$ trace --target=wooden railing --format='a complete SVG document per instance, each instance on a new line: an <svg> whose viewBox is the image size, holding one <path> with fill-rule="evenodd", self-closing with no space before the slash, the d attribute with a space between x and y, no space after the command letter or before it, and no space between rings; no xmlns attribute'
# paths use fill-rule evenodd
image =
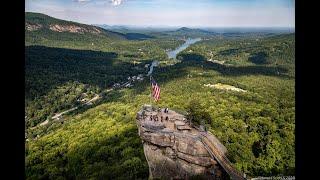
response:
<svg viewBox="0 0 320 180"><path fill-rule="evenodd" d="M232 178L230 179L240 180L244 180L247 178L244 178L243 174L238 171L233 167L231 163L226 156L222 153L214 146L205 133L200 133L200 137L199 138L211 156L218 161L218 162L222 167L229 175Z"/></svg>

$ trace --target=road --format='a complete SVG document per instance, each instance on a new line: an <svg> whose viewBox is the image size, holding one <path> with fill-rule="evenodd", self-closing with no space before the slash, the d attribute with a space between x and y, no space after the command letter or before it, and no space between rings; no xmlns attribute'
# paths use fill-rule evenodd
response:
<svg viewBox="0 0 320 180"><path fill-rule="evenodd" d="M60 119L60 118L62 115L75 110L79 108L81 106L87 105L91 105L92 103L92 102L96 101L102 97L102 94L97 94L97 95L82 105L72 108L57 114L52 117L52 119L58 119L56 120Z"/></svg>
<svg viewBox="0 0 320 180"><path fill-rule="evenodd" d="M70 109L57 114L56 115L51 118L53 119L60 119L60 117L64 114L72 111L78 109L78 107L75 107Z"/></svg>
<svg viewBox="0 0 320 180"><path fill-rule="evenodd" d="M67 113L71 112L77 109L82 106L86 105L90 105L94 102L100 99L101 97L102 99L102 93L95 95L93 98L83 104L69 109L59 113L57 113L52 117L50 118L54 120L59 120L62 116L63 115ZM43 126L49 123L49 118L47 118L47 120L41 123L36 126L30 128L30 129L34 129L40 126ZM129 85L132 81L131 82L130 80L126 82L119 87L121 88L125 88L125 87L129 82ZM114 88L110 88L105 91L108 92L109 92L114 90Z"/></svg>

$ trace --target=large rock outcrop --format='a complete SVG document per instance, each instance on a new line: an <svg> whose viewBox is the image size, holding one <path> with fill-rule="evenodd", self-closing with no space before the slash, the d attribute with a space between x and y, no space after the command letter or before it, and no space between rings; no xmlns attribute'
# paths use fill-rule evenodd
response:
<svg viewBox="0 0 320 180"><path fill-rule="evenodd" d="M25 30L30 31L35 31L41 29L43 26L40 24L38 24L34 23L34 24L26 22Z"/></svg>
<svg viewBox="0 0 320 180"><path fill-rule="evenodd" d="M102 32L98 29L94 27L82 27L74 25L65 25L55 24L51 24L49 27L50 30L59 32L63 32L80 33L80 34L87 33L98 34Z"/></svg>
<svg viewBox="0 0 320 180"><path fill-rule="evenodd" d="M163 110L158 111L154 111L150 109L152 107L148 107L137 113L137 122L140 136L143 142L144 152L149 165L150 178L179 179L189 179L194 176L203 178L204 179L225 179L229 177L213 157L211 157L206 148L199 138L197 130L188 125L182 116L173 111L169 111L169 113L163 113Z"/></svg>

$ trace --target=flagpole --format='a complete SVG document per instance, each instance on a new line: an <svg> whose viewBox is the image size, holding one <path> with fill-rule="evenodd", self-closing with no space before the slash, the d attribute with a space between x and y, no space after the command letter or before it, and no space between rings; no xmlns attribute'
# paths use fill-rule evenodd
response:
<svg viewBox="0 0 320 180"><path fill-rule="evenodd" d="M150 88L150 104L152 107L152 103L151 105L152 101L151 103L152 93L152 88ZM151 74L150 76L150 86L151 84Z"/></svg>

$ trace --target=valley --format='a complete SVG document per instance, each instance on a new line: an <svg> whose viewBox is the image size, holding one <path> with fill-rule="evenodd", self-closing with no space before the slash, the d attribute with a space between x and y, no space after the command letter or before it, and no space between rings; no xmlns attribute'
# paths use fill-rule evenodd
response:
<svg viewBox="0 0 320 180"><path fill-rule="evenodd" d="M107 30L100 27L56 19L39 13L26 13L25 50L25 97L26 131L26 179L149 179L149 168L136 124L136 114L144 104L150 104L150 84L148 75L152 74L161 89L160 101L151 103L154 107L161 108L167 107L192 119L206 119L205 126L209 132L216 136L228 150L227 157L235 168L251 177L264 176L290 176L295 174L295 33L259 32L235 33L186 28L171 30L129 30L117 31Z"/></svg>

